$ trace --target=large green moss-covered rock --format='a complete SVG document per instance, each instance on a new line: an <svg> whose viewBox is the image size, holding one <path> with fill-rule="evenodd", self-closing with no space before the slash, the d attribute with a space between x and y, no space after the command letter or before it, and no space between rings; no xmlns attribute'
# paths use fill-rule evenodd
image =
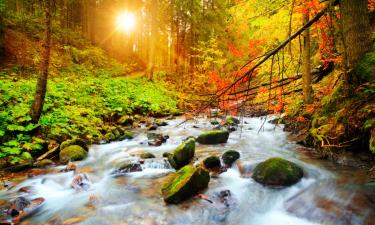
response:
<svg viewBox="0 0 375 225"><path fill-rule="evenodd" d="M195 152L195 140L191 138L184 142L175 149L172 155L167 156L168 160L172 166L173 167L176 169L178 169L190 163L190 162L194 156Z"/></svg>
<svg viewBox="0 0 375 225"><path fill-rule="evenodd" d="M220 158L217 156L211 156L204 159L203 164L205 168L210 169L220 168L221 166Z"/></svg>
<svg viewBox="0 0 375 225"><path fill-rule="evenodd" d="M229 132L225 130L212 130L214 131L209 131L202 134L198 136L197 141L201 144L213 144L226 143L229 137Z"/></svg>
<svg viewBox="0 0 375 225"><path fill-rule="evenodd" d="M240 158L240 153L236 151L232 150L229 150L225 152L222 156L223 161L227 166L231 166L236 160Z"/></svg>
<svg viewBox="0 0 375 225"><path fill-rule="evenodd" d="M195 168L190 165L186 165L170 177L168 177L166 181L162 187L162 192L163 198L166 203L176 204L181 202L195 195L200 191L208 187L208 184L210 179L208 171L200 167L199 168Z"/></svg>
<svg viewBox="0 0 375 225"><path fill-rule="evenodd" d="M62 150L68 147L69 146L73 145L77 145L81 147L85 150L87 151L89 150L87 142L85 140L78 138L73 138L75 139L65 141L60 144L60 150Z"/></svg>
<svg viewBox="0 0 375 225"><path fill-rule="evenodd" d="M267 160L259 164L255 167L253 175L253 179L259 183L266 185L275 186L289 186L294 184L298 182L303 176L303 170L299 166L294 163L284 159L278 157L274 157Z"/></svg>
<svg viewBox="0 0 375 225"><path fill-rule="evenodd" d="M74 161L81 160L87 157L87 152L85 149L78 145L71 145L61 150L59 154L61 164L62 163L66 163L70 161Z"/></svg>

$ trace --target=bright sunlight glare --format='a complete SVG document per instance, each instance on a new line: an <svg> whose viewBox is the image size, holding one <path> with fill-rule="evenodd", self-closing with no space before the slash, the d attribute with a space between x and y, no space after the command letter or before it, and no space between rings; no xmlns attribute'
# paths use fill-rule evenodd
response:
<svg viewBox="0 0 375 225"><path fill-rule="evenodd" d="M134 28L136 24L136 20L134 14L129 12L124 12L120 14L119 14L116 21L117 28L122 31L129 32L131 32Z"/></svg>

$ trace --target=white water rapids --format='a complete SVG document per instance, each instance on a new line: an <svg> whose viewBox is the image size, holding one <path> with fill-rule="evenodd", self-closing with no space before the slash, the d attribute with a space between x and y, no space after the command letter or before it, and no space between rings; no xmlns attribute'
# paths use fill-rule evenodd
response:
<svg viewBox="0 0 375 225"><path fill-rule="evenodd" d="M40 211L26 220L31 224L61 224L74 218L78 224L93 225L104 224L212 224L285 225L334 224L366 224L365 217L374 213L373 209L363 209L362 215L353 210L350 218L337 218L341 212L322 211L319 200L324 191L324 198L336 202L342 198L347 198L347 204L351 204L352 192L343 197L341 192L337 192L337 172L318 163L303 159L296 149L298 145L289 141L281 126L277 126L266 122L262 130L258 132L264 121L260 118L244 118L244 123L235 131L230 134L228 143L217 145L196 145L196 157L198 162L211 155L220 155L227 150L233 149L241 153L240 163L244 169L242 175L236 164L216 178L211 178L208 189L203 192L213 203L197 198L193 198L179 205L166 205L161 196L161 185L165 176L174 171L162 156L163 152L172 152L187 136L196 136L213 127L207 119L201 118L176 127L182 119L167 120L169 126L159 127L157 131L170 137L167 142L158 147L148 146L145 129L139 129L134 139L100 145L90 146L89 156L83 161L77 163L78 169L91 168L86 174L92 183L87 191L77 191L69 187L74 176L73 172L58 172L63 166L53 168L51 173L27 179L9 190L0 191L0 199L11 200L18 196L25 196L30 199L40 197L46 200ZM257 163L275 156L282 157L298 164L304 169L305 177L298 183L286 189L271 189L257 183L248 175ZM139 158L131 153L145 151L153 153L156 159L146 159L142 167L143 171L130 173L125 176L115 177L109 175L122 161L137 162ZM218 198L218 192L228 189L231 194L230 205L224 205ZM30 187L32 192L28 194L17 192L22 187ZM348 210L343 206L343 211Z"/></svg>

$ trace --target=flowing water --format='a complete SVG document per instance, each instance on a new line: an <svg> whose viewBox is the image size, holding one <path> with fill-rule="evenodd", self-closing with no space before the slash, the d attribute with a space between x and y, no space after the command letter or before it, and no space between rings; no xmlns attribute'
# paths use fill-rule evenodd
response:
<svg viewBox="0 0 375 225"><path fill-rule="evenodd" d="M39 211L25 220L29 224L176 224L252 224L256 225L319 224L375 224L374 187L363 185L356 175L361 173L316 159L305 150L300 152L301 147L288 140L288 135L281 127L266 122L260 118L243 118L244 122L237 131L231 133L227 144L217 145L197 145L196 150L197 163L211 155L219 155L230 149L238 150L241 155L240 162L215 178L211 178L208 189L203 192L213 203L195 197L178 205L167 205L163 202L160 189L165 176L174 171L161 155L166 151L172 152L187 136L196 136L204 131L214 128L207 119L201 118L176 127L183 120L179 119L167 121L169 126L159 127L157 131L170 137L167 142L158 147L147 146L146 129L135 130L138 134L134 139L107 144L91 146L88 158L77 163L78 169L85 172L91 183L87 190L78 191L71 188L71 183L74 176L74 172L59 172L63 166L51 168L49 173L24 180L12 188L0 192L0 199L9 201L19 196L24 196L30 199L42 197L46 200ZM299 164L305 170L305 177L298 183L286 189L275 189L264 187L251 179L251 171L257 163L274 156L279 156ZM156 159L147 159L142 166L143 171L130 173L125 176L113 177L110 173L123 161L136 162L140 159L132 153L147 151L155 155ZM219 196L219 192L229 190L231 195L224 203ZM17 190L23 187L28 187L32 193L22 193Z"/></svg>

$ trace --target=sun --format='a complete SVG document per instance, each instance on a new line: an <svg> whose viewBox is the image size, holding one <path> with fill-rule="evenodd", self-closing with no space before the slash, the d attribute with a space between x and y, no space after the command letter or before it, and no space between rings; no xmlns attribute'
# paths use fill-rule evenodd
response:
<svg viewBox="0 0 375 225"><path fill-rule="evenodd" d="M117 29L118 29L125 32L130 32L134 29L136 24L136 20L134 14L129 12L122 12L117 16L116 23Z"/></svg>

